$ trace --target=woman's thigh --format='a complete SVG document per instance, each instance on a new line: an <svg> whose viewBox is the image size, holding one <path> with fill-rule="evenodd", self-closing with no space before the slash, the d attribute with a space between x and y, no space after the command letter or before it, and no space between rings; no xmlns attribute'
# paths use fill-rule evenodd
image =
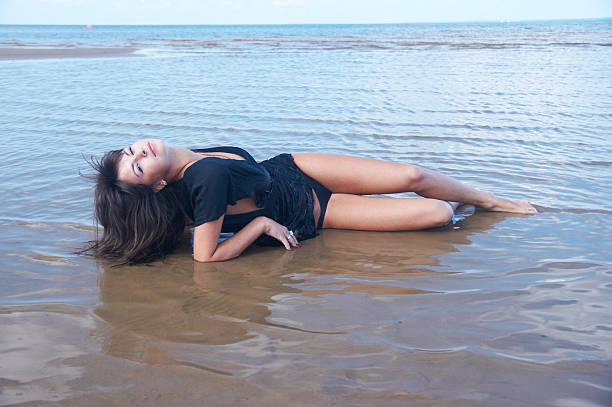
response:
<svg viewBox="0 0 612 407"><path fill-rule="evenodd" d="M393 198L371 197L348 194L341 194L333 193L330 199L324 219L323 228L351 229L356 230L385 231L414 230L444 226L452 219L453 210L447 202L433 199L421 198Z"/></svg>
<svg viewBox="0 0 612 407"><path fill-rule="evenodd" d="M302 154L292 154L295 163L303 172L323 185L331 191L335 193L362 194L381 194L414 191L411 186L419 177L420 169L416 166L359 157L327 154L316 154L304 153Z"/></svg>

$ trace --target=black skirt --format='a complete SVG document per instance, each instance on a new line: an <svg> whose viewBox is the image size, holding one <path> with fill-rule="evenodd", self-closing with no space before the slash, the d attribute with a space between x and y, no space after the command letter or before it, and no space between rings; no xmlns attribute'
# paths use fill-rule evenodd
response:
<svg viewBox="0 0 612 407"><path fill-rule="evenodd" d="M290 154L282 154L260 163L269 172L272 179L271 189L264 199L266 215L295 233L298 240L304 240L317 236L317 229L322 227L325 213L331 193L327 188L301 171ZM279 241L267 235L263 235L255 241L259 245L271 245L276 246L283 244ZM314 208L313 189L317 196L321 210L319 221L316 225L313 212Z"/></svg>

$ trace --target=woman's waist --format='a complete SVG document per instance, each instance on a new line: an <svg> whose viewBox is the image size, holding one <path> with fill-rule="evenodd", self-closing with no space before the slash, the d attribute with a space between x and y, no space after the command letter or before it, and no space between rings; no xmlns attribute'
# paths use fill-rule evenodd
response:
<svg viewBox="0 0 612 407"><path fill-rule="evenodd" d="M274 214L272 208L268 206L263 207L252 211L240 213L235 213L231 214L227 213L224 218L222 226L222 232L226 233L231 232L237 232L248 224L256 218L260 216L264 216L272 218Z"/></svg>

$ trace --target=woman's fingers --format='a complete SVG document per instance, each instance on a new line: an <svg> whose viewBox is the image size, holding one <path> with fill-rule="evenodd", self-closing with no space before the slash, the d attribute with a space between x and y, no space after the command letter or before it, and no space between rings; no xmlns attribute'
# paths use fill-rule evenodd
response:
<svg viewBox="0 0 612 407"><path fill-rule="evenodd" d="M288 234L288 240L292 246L299 246L299 242L293 231L289 231Z"/></svg>
<svg viewBox="0 0 612 407"><path fill-rule="evenodd" d="M291 246L287 238L283 238L281 241L287 250L292 250Z"/></svg>
<svg viewBox="0 0 612 407"><path fill-rule="evenodd" d="M265 233L273 237L278 240L284 245L287 250L292 250L293 247L297 247L300 245L298 240L293 231L291 231L287 228L278 223L273 220L269 219L269 225Z"/></svg>
<svg viewBox="0 0 612 407"><path fill-rule="evenodd" d="M296 238L292 231L290 231L285 228L284 227L285 230L283 234L284 239L282 240L281 240L285 246L288 250L292 250L292 248L296 247L300 244L299 243Z"/></svg>
<svg viewBox="0 0 612 407"><path fill-rule="evenodd" d="M297 238L293 232L293 231L288 230L286 227L282 227L282 237L277 239L281 241L287 250L291 250L296 247L300 247L300 244Z"/></svg>

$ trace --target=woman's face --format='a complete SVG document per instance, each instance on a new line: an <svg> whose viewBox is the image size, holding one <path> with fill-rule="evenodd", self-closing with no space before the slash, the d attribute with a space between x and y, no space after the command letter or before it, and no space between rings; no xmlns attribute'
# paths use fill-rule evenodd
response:
<svg viewBox="0 0 612 407"><path fill-rule="evenodd" d="M170 165L170 161L167 148L163 141L156 139L143 139L132 144L124 149L118 164L118 179L125 182L150 185L154 185L166 177L169 171Z"/></svg>

